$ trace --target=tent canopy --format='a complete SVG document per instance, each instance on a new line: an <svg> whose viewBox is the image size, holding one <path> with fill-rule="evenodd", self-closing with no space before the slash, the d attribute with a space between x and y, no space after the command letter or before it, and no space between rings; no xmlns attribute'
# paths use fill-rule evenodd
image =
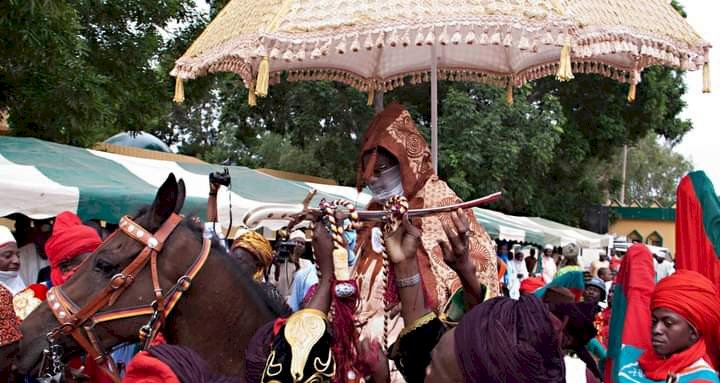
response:
<svg viewBox="0 0 720 383"><path fill-rule="evenodd" d="M0 137L0 191L3 197L0 203L0 217L19 212L33 219L50 218L65 210L76 212L83 220L96 219L114 223L125 214L133 214L140 208L151 203L157 190L171 172L186 183L187 197L183 213L204 217L209 189L208 173L215 171L221 171L223 167L204 163L189 163L134 157L62 145L31 138ZM322 198L350 200L362 209L372 198L366 193L358 193L354 188L282 179L244 167L228 167L232 178L231 191L221 188L218 197L219 222L227 227L229 220L231 203L234 224L239 224L247 211L263 206L274 205L298 206L309 192L314 189L319 191L311 203L315 206ZM575 228L537 217L518 217L486 209L475 208L475 216L494 239L560 246L573 242L584 248L600 248L608 246L610 237Z"/></svg>
<svg viewBox="0 0 720 383"><path fill-rule="evenodd" d="M125 214L133 214L141 207L152 203L156 191L171 172L186 183L187 197L183 213L204 217L209 189L208 173L215 171L221 171L223 167L202 163L185 163L132 157L57 144L29 138L0 137L0 187L3 197L0 207L0 216L18 213L37 219L53 217L65 210L76 212L83 220L92 219L104 220L113 223ZM359 194L352 189L311 183L284 180L243 167L228 167L233 181L229 193L224 187L218 194L219 222L224 225L228 225L231 202L235 224L239 223L246 210L269 204L292 205L301 204L309 191L315 189L319 191L312 203L318 203L321 198L333 199L344 198L355 202L362 207L369 201L368 195Z"/></svg>
<svg viewBox="0 0 720 383"><path fill-rule="evenodd" d="M611 237L607 235L602 235L565 225L539 217L528 217L514 216L486 209L475 208L474 213L479 222L483 224L485 228L491 236L496 239L531 243L539 245L549 244L557 247L564 246L570 243L574 243L583 248L606 248L611 242Z"/></svg>

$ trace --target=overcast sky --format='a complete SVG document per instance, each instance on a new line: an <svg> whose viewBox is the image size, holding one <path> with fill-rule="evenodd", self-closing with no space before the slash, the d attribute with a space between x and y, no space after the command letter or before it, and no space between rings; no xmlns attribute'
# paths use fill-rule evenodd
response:
<svg viewBox="0 0 720 383"><path fill-rule="evenodd" d="M720 86L720 18L720 3L716 0L679 0L688 14L688 21L704 39L712 44L713 48L710 53L711 61L710 65L712 86L712 94L702 94L702 71L689 72L686 76L688 91L684 98L688 105L682 116L691 119L694 125L694 129L686 135L681 143L675 149L692 160L697 170L704 170L715 184L716 190L720 190L720 139Z"/></svg>

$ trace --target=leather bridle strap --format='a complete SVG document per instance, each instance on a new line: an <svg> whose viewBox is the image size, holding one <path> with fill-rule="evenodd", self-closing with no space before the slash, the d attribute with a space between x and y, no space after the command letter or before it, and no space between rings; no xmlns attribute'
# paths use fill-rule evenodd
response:
<svg viewBox="0 0 720 383"><path fill-rule="evenodd" d="M116 382L120 382L113 361L107 357L93 329L96 321L92 320L96 313L106 307L112 306L117 299L134 281L137 275L144 267L150 258L154 258L162 249L165 241L183 219L174 212L161 226L159 230L153 235L126 216L120 220L119 227L124 233L145 246L134 260L119 273L114 276L105 288L93 296L90 301L78 310L76 305L64 294L60 286L53 287L48 293L48 305L61 326L57 329L61 333L71 335L76 341L108 374ZM157 304L158 296L162 302L162 292L157 274L157 262L156 257L151 271ZM85 330L86 336L82 334L81 327ZM89 325L85 325L89 321L93 322Z"/></svg>
<svg viewBox="0 0 720 383"><path fill-rule="evenodd" d="M127 216L122 218L119 225L119 229L137 241L142 243L146 246L134 260L120 273L113 276L109 284L102 290L98 293L74 315L71 322L73 327L77 328L83 324L102 308L112 305L117 299L134 281L138 273L145 265L153 252L157 253L161 251L165 241L182 219L179 215L173 213L161 226L155 235L152 236L140 226L136 224Z"/></svg>

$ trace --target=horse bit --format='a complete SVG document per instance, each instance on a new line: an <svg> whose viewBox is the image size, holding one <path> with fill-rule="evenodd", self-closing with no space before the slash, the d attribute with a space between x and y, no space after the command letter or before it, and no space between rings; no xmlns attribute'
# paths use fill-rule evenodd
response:
<svg viewBox="0 0 720 383"><path fill-rule="evenodd" d="M80 308L64 292L61 286L55 286L47 293L47 303L60 325L47 333L48 348L44 349L39 378L40 382L59 382L65 369L62 359L62 348L57 342L60 337L70 335L81 347L115 383L121 382L114 360L105 351L95 331L95 326L100 323L116 320L149 315L151 319L138 331L142 350L147 349L184 292L188 291L194 278L203 267L210 253L211 243L207 238L203 240L202 249L192 264L170 289L164 294L160 285L157 264L157 257L162 250L165 242L183 219L180 215L173 213L153 235L126 215L120 219L119 226L120 231L144 246L135 259L119 273L113 276L108 284L91 298L88 303ZM120 309L109 309L134 281L141 270L147 265L149 260L155 301L149 304ZM119 232L115 231L105 242L106 243ZM105 308L109 310L100 311Z"/></svg>

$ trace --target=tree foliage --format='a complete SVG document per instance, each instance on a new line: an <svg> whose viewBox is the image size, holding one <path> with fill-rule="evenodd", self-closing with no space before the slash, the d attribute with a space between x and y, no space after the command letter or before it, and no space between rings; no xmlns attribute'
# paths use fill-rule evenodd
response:
<svg viewBox="0 0 720 383"><path fill-rule="evenodd" d="M644 206L648 206L654 202L666 207L672 206L675 202L677 185L682 177L693 169L692 163L680 154L673 151L670 143L665 140L659 138L654 134L650 134L628 149L625 203L637 201ZM613 160L614 167L612 176L620 182L622 175L622 150ZM619 200L619 191L612 196Z"/></svg>
<svg viewBox="0 0 720 383"><path fill-rule="evenodd" d="M117 131L155 129L166 123L171 106L168 96L170 79L157 65L167 46L162 34L168 25L197 17L193 0L75 0L53 1L31 0L9 0L0 3L0 48L4 54L0 58L0 107L10 110L10 124L16 134L33 136L58 142L87 146Z"/></svg>

